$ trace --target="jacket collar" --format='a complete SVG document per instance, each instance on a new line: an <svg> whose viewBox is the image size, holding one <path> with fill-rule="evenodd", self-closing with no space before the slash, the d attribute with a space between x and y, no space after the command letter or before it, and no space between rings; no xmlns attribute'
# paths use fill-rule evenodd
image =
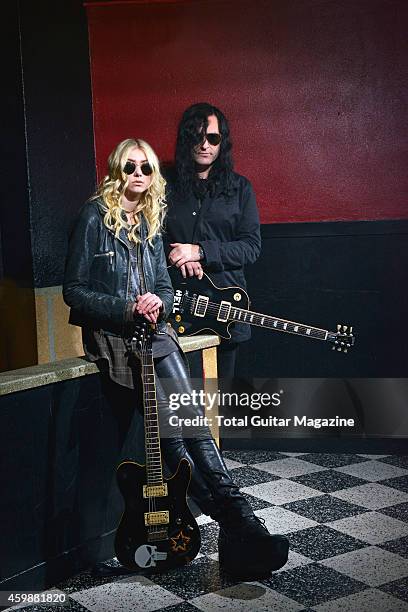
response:
<svg viewBox="0 0 408 612"><path fill-rule="evenodd" d="M143 214L142 215L140 230L141 241L142 249L144 248L147 238L147 223L145 218ZM98 210L102 218L106 215L106 207L103 202L102 198L98 197L95 201ZM123 238L119 238L123 243L127 245ZM108 228L105 228L109 231L114 235L114 232Z"/></svg>

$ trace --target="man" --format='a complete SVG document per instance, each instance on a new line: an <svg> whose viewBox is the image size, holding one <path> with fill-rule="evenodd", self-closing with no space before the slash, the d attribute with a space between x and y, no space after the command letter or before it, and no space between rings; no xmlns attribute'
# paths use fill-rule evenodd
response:
<svg viewBox="0 0 408 612"><path fill-rule="evenodd" d="M261 244L259 220L254 193L249 180L233 171L230 134L227 120L219 109L207 103L199 103L191 106L184 112L179 126L176 149L176 163L174 173L168 175L168 212L164 239L169 263L177 266L184 277L196 275L201 278L204 270L218 287L225 287L235 285L246 288L243 266L252 263L259 257ZM250 326L241 323L237 323L230 327L232 338L228 341L223 341L218 351L218 371L221 378L234 378L237 350L240 343L250 338Z"/></svg>
<svg viewBox="0 0 408 612"><path fill-rule="evenodd" d="M202 277L204 271L209 273L214 283L220 287L235 285L246 288L243 265L255 262L260 252L260 232L258 212L252 187L246 178L233 172L230 137L228 123L220 110L207 103L199 103L188 108L183 114L179 128L176 149L176 166L173 173L167 173L168 189L167 196L168 210L164 240L169 263L179 268L181 275ZM199 463L202 472L207 473L218 501L218 508L210 515L220 522L219 557L221 566L233 575L262 576L286 563L288 551L288 540L282 536L270 534L257 518L231 478L214 443L212 448L201 453ZM233 378L238 344L250 338L249 325L236 324L232 332L232 340L222 342L218 355L218 373L224 379ZM206 465L201 461L205 457Z"/></svg>

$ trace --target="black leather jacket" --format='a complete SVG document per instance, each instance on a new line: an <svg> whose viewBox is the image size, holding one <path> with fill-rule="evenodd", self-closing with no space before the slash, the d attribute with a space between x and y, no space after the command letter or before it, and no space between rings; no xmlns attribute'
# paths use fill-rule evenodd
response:
<svg viewBox="0 0 408 612"><path fill-rule="evenodd" d="M116 237L105 225L103 221L104 214L100 200L92 200L82 207L70 237L63 287L63 296L65 301L71 308L69 322L79 326L102 330L123 336L131 334L133 326L132 302L129 297L130 265L129 249L125 241ZM146 240L147 228L144 221L141 226L142 243L141 247L143 275L145 281L146 291L157 294L163 302L164 310L160 317L159 331L164 331L166 314L171 312L173 304L173 290L167 270L161 235L156 236L150 245Z"/></svg>

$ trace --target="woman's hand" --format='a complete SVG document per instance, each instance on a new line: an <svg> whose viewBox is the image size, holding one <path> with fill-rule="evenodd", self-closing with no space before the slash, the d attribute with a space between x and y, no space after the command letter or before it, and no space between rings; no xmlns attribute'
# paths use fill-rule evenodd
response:
<svg viewBox="0 0 408 612"><path fill-rule="evenodd" d="M134 314L143 315L150 323L156 323L160 313L160 309L163 307L163 303L161 299L155 294L148 292L145 294L137 296L133 309Z"/></svg>
<svg viewBox="0 0 408 612"><path fill-rule="evenodd" d="M179 243L173 243L169 245L172 248L168 256L168 258L171 264L179 268L188 262L200 262L199 245L195 244Z"/></svg>

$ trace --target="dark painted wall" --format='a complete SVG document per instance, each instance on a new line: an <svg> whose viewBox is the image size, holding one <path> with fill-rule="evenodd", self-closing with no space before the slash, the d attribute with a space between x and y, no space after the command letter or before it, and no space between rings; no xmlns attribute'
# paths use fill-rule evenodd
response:
<svg viewBox="0 0 408 612"><path fill-rule="evenodd" d="M70 0L60 3L48 0L39 3L21 2L21 37L27 133L28 167L30 178L30 206L33 235L33 253L34 283L37 288L61 284L66 248L67 230L72 220L74 212L93 191L95 183L92 114L86 15L79 0Z"/></svg>
<svg viewBox="0 0 408 612"><path fill-rule="evenodd" d="M406 134L407 130L407 39L408 3L403 0L256 0L249 4L244 0L204 0L158 4L136 2L107 2L88 7L95 123L95 139L99 176L105 171L107 156L117 142L134 134L150 141L163 159L172 158L177 122L187 104L206 99L221 107L231 121L237 170L249 177L255 186L263 223L407 218Z"/></svg>
<svg viewBox="0 0 408 612"><path fill-rule="evenodd" d="M69 0L59 3L48 0L37 2L10 0L3 8L2 56L7 60L3 63L3 82L7 83L2 96L2 159L0 245L1 275L0 300L0 371L37 364L37 336L34 288L61 285L64 267L68 230L79 206L95 189L95 172L87 27L85 11L80 0Z"/></svg>
<svg viewBox="0 0 408 612"><path fill-rule="evenodd" d="M94 189L95 177L88 40L85 10L79 0L70 0L59 3L48 0L34 3L24 0L7 3L12 19L5 29L5 35L10 42L10 62L6 66L8 81L11 85L6 91L9 109L6 115L6 138L13 163L9 164L7 191L9 200L12 193L13 204L4 208L3 256L5 276L15 280L23 278L27 286L43 287L61 284L65 256L67 231L76 210Z"/></svg>
<svg viewBox="0 0 408 612"><path fill-rule="evenodd" d="M33 262L29 191L29 181L26 152L24 92L20 42L20 27L18 2L14 1L2 7L2 22L7 25L3 30L1 38L2 72L2 82L6 85L2 88L1 105L2 123L0 201L0 371L30 365L36 362L35 308L33 286Z"/></svg>
<svg viewBox="0 0 408 612"><path fill-rule="evenodd" d="M408 268L408 222L383 222L286 224L262 226L262 252L258 262L247 269L249 295L252 299L252 310L334 331L338 323L352 325L356 336L356 346L346 355L329 350L329 344L286 334L254 328L251 341L242 346L238 364L238 373L242 378L255 377L404 377L408 375L408 332L405 320L408 309L408 290L405 273Z"/></svg>
<svg viewBox="0 0 408 612"><path fill-rule="evenodd" d="M94 562L112 556L112 532L117 526L120 513L120 499L115 483L115 468L122 456L124 441L122 431L129 426L130 413L134 413L134 407L110 403L104 398L98 374L81 379L68 381L2 397L0 403L0 417L3 435L1 447L2 463L1 477L4 494L0 505L1 521L0 556L1 562L0 581L11 579L11 588L40 589L55 583ZM138 436L139 421L136 414L133 431L129 434L126 455L130 458L142 458Z"/></svg>
<svg viewBox="0 0 408 612"><path fill-rule="evenodd" d="M2 74L3 83L7 85L2 92L2 110L3 114L1 147L2 159L7 162L7 173L4 165L0 183L1 203L1 243L3 266L3 275L24 286L31 287L33 274L28 191L29 187L26 154L25 119L20 40L20 30L18 2L10 2L6 8L7 24L2 36L3 57L8 60L3 63Z"/></svg>

